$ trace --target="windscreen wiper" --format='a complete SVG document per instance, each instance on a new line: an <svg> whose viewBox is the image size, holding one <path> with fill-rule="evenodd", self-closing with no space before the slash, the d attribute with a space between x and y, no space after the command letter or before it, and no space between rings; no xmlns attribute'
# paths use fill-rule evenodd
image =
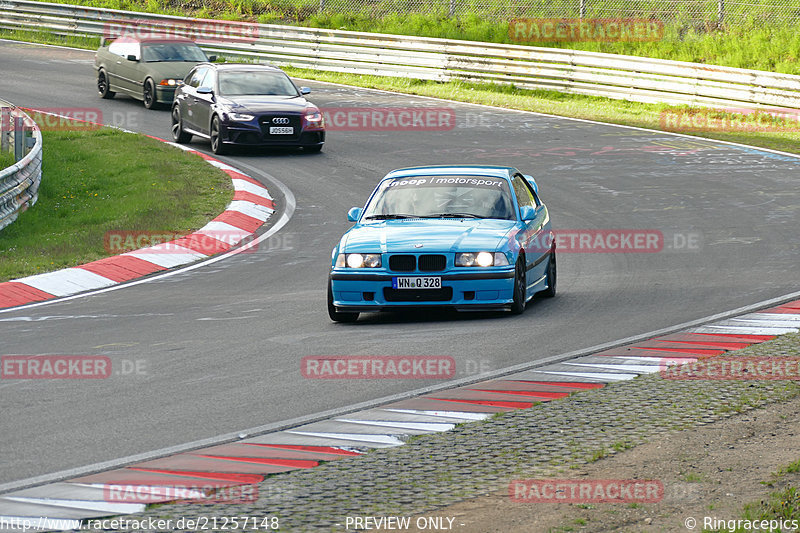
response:
<svg viewBox="0 0 800 533"><path fill-rule="evenodd" d="M425 216L424 218L477 218L475 219L486 218L483 216L477 215L472 213L460 212L456 212L454 213L437 213Z"/></svg>
<svg viewBox="0 0 800 533"><path fill-rule="evenodd" d="M376 214L365 217L365 219L370 219L370 220L374 219L378 220L379 219L394 219L417 218L421 218L417 215L405 214Z"/></svg>

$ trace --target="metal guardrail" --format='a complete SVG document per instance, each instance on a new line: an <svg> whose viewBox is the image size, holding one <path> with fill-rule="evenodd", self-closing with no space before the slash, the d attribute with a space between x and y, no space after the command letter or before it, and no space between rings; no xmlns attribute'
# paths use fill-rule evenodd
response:
<svg viewBox="0 0 800 533"><path fill-rule="evenodd" d="M541 89L649 103L662 103L725 108L764 108L790 110L800 108L800 76L729 67L573 50L431 38L199 19L22 0L0 0L0 29L48 31L58 34L77 36L118 36L122 31L143 32L162 32L194 38L207 51L220 55L258 59L280 65L330 71L442 81L460 80L472 82L511 84L524 89Z"/></svg>
<svg viewBox="0 0 800 533"><path fill-rule="evenodd" d="M42 137L38 126L23 112L10 104L0 101L0 149L11 148L15 156L16 163L9 167L0 170L0 230L13 222L19 214L36 203L41 179L42 155Z"/></svg>

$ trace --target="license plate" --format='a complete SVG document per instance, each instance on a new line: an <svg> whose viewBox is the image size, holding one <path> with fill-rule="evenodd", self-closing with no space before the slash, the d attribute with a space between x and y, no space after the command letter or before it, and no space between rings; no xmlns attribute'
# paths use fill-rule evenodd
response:
<svg viewBox="0 0 800 533"><path fill-rule="evenodd" d="M272 134L288 134L290 135L294 133L294 131L293 127L292 127L273 126L269 128L269 133Z"/></svg>
<svg viewBox="0 0 800 533"><path fill-rule="evenodd" d="M441 277L392 277L392 287L395 289L438 289L442 287L441 282Z"/></svg>

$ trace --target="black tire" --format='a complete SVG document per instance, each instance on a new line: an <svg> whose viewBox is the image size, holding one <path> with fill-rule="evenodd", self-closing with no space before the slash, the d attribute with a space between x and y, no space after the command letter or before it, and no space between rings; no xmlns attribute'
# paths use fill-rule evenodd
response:
<svg viewBox="0 0 800 533"><path fill-rule="evenodd" d="M182 144L187 143L192 140L193 135L185 132L182 127L182 122L179 105L176 104L173 108L172 113L172 135L174 142Z"/></svg>
<svg viewBox="0 0 800 533"><path fill-rule="evenodd" d="M223 155L228 152L227 146L222 142L220 130L219 118L215 115L212 119L209 133L210 137L211 147L212 152L217 155Z"/></svg>
<svg viewBox="0 0 800 533"><path fill-rule="evenodd" d="M546 298L551 298L556 295L557 281L557 266L555 249L553 249L550 256L546 273L547 278L546 279L548 287L537 294Z"/></svg>
<svg viewBox="0 0 800 533"><path fill-rule="evenodd" d="M515 270L513 296L513 300L510 309L513 314L521 314L524 312L526 305L526 264L524 256L520 255L515 266Z"/></svg>
<svg viewBox="0 0 800 533"><path fill-rule="evenodd" d="M154 82L151 78L147 78L144 83L143 90L143 99L144 107L148 109L152 109L156 107L157 103L156 91Z"/></svg>
<svg viewBox="0 0 800 533"><path fill-rule="evenodd" d="M318 153L322 151L323 145L319 145L317 146L309 146L303 147L303 151L305 152L312 153Z"/></svg>
<svg viewBox="0 0 800 533"><path fill-rule="evenodd" d="M104 99L109 99L114 98L116 93L110 90L110 87L107 75L104 69L100 69L98 72L97 83L97 87L99 96Z"/></svg>
<svg viewBox="0 0 800 533"><path fill-rule="evenodd" d="M336 307L333 304L333 296L331 283L329 279L328 284L327 299L328 313L331 320L336 322L349 323L355 322L359 316L359 312L345 312L337 311Z"/></svg>

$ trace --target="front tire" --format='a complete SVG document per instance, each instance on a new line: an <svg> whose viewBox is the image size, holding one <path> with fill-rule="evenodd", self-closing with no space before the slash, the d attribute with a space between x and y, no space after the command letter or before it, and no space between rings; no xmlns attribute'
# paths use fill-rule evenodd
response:
<svg viewBox="0 0 800 533"><path fill-rule="evenodd" d="M175 105L172 111L172 136L174 141L181 144L188 143L193 138L192 134L186 133L183 129L179 106Z"/></svg>
<svg viewBox="0 0 800 533"><path fill-rule="evenodd" d="M327 299L328 297L328 313L331 320L335 322L348 323L354 322L358 319L359 313L357 312L345 312L337 311L336 307L333 304L333 298L332 285L329 279L328 284Z"/></svg>
<svg viewBox="0 0 800 533"><path fill-rule="evenodd" d="M552 249L550 259L549 257L546 279L548 287L544 290L539 292L538 295L547 298L551 298L556 295L557 277L557 266L555 249Z"/></svg>
<svg viewBox="0 0 800 533"><path fill-rule="evenodd" d="M210 130L210 139L212 152L217 155L223 155L229 151L223 142L221 136L220 125L218 116L215 115L212 119Z"/></svg>
<svg viewBox="0 0 800 533"><path fill-rule="evenodd" d="M113 99L116 93L110 90L109 80L106 73L104 69L100 69L98 72L97 83L97 87L99 96L104 99Z"/></svg>
<svg viewBox="0 0 800 533"><path fill-rule="evenodd" d="M151 78L146 78L143 89L143 99L144 107L148 109L152 109L157 105L155 84Z"/></svg>
<svg viewBox="0 0 800 533"><path fill-rule="evenodd" d="M510 308L512 314L521 314L525 311L527 293L525 259L521 254L516 263L515 268L513 295L513 301Z"/></svg>

